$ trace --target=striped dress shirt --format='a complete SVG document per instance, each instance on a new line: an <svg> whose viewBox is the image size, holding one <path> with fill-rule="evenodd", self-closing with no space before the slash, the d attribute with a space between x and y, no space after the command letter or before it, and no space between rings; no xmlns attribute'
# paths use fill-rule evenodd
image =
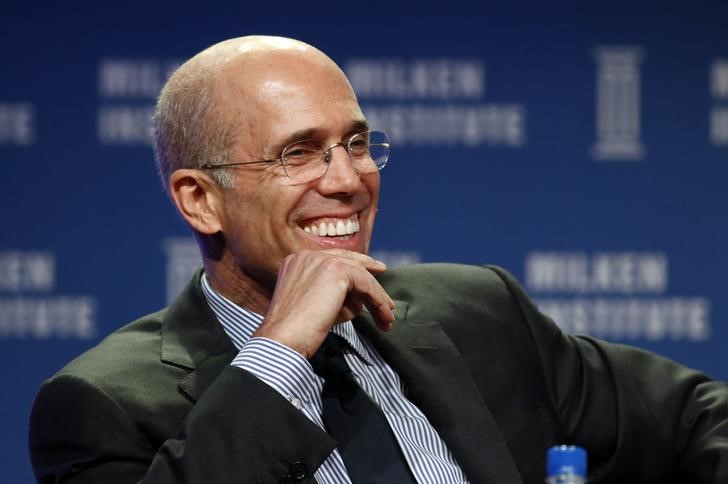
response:
<svg viewBox="0 0 728 484"><path fill-rule="evenodd" d="M423 484L468 483L467 479L450 452L422 412L404 396L404 388L400 379L368 341L359 337L351 321L333 326L332 332L345 339L350 346L344 350L344 356L360 386L382 410L418 483ZM321 392L324 380L314 373L310 363L300 354L288 347L269 339L252 336L262 322L262 316L237 305L212 289L204 272L202 278L202 289L208 303L226 332L239 352L231 364L251 373L277 391L314 423L323 429ZM319 484L351 483L339 451L335 449L313 475Z"/></svg>

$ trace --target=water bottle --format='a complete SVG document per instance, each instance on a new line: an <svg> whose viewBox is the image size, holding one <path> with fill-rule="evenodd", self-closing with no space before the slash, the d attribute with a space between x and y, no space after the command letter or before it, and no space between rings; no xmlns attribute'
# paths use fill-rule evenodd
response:
<svg viewBox="0 0 728 484"><path fill-rule="evenodd" d="M587 459L586 452L583 448L576 446L558 445L550 448L547 453L547 473L546 484L585 484L587 481Z"/></svg>

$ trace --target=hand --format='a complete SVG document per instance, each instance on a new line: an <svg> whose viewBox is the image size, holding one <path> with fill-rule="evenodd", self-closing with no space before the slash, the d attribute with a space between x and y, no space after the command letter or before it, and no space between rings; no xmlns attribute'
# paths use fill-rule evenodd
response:
<svg viewBox="0 0 728 484"><path fill-rule="evenodd" d="M364 254L338 249L327 250L305 250L286 257L279 270L277 282L267 315L255 335L277 341L310 358L317 350L333 325L351 319L359 314L366 305L378 326L383 331L390 330L394 317L392 311L395 303L371 274L385 272L385 264Z"/></svg>

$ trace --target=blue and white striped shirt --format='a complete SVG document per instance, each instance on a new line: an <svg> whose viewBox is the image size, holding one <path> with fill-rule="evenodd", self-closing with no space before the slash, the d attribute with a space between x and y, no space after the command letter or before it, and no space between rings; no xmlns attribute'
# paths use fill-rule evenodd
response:
<svg viewBox="0 0 728 484"><path fill-rule="evenodd" d="M466 477L437 433L420 410L404 396L404 388L400 379L368 341L359 337L350 321L333 326L332 331L345 339L351 347L344 350L346 360L360 386L380 407L392 429L413 474L419 483L468 483ZM251 373L276 390L312 421L323 429L321 393L324 381L313 372L311 365L302 355L284 345L266 338L251 337L263 321L263 317L236 304L214 291L203 272L202 279L202 288L208 303L239 352L231 364ZM336 448L314 474L318 484L334 484L351 483L339 452Z"/></svg>

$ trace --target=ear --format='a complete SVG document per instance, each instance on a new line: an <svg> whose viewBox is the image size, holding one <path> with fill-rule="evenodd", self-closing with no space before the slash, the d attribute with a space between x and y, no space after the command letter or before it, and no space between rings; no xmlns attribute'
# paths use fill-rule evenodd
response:
<svg viewBox="0 0 728 484"><path fill-rule="evenodd" d="M220 232L222 215L220 211L222 206L221 191L215 182L198 170L190 169L178 169L171 174L169 182L170 195L175 205L188 224L197 232L204 235L210 235Z"/></svg>

